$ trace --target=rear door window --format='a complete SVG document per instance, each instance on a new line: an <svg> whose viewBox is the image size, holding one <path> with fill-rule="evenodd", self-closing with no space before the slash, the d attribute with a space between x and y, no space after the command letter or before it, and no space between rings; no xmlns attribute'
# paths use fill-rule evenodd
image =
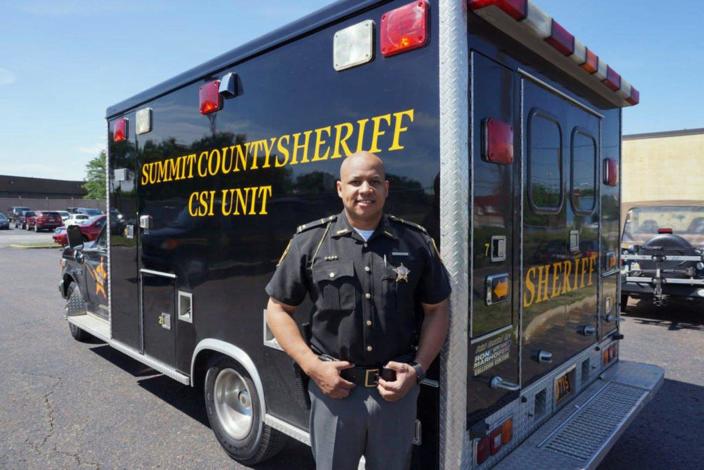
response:
<svg viewBox="0 0 704 470"><path fill-rule="evenodd" d="M571 198L574 210L578 213L587 214L592 213L595 207L596 195L595 196L596 180L597 147L595 138L585 131L576 127L572 134L571 149L572 168L571 175Z"/></svg>
<svg viewBox="0 0 704 470"><path fill-rule="evenodd" d="M563 196L562 171L562 132L558 121L546 112L537 109L532 111L529 119L528 154L528 167L529 201L534 211L540 213L558 213L562 205Z"/></svg>

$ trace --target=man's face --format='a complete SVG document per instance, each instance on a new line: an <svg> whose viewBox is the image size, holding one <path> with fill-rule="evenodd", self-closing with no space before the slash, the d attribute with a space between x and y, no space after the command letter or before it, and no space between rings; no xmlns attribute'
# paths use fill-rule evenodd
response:
<svg viewBox="0 0 704 470"><path fill-rule="evenodd" d="M338 195L342 200L348 219L353 226L360 229L373 229L378 225L388 193L389 183L385 178L383 167L378 157L369 155L351 157L341 166L340 179L337 183Z"/></svg>

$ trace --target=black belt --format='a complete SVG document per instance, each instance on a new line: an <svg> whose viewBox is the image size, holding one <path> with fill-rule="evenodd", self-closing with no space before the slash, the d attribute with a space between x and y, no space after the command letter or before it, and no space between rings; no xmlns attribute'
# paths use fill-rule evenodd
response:
<svg viewBox="0 0 704 470"><path fill-rule="evenodd" d="M392 369L380 367L360 367L359 366L341 370L340 375L343 379L362 386L366 388L375 388L378 384L379 377L387 381L396 381L396 372Z"/></svg>

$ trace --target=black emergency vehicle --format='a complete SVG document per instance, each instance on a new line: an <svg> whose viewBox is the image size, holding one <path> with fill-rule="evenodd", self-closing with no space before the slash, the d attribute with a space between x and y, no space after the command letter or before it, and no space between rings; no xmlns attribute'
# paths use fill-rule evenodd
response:
<svg viewBox="0 0 704 470"><path fill-rule="evenodd" d="M225 450L238 461L252 465L276 453L284 436L308 443L308 407L300 378L264 323L265 287L296 226L340 212L341 205L334 189L341 159L359 149L377 153L384 161L391 187L386 211L425 227L436 240L452 280L451 325L446 348L423 382L419 402L414 465L418 468L518 467L523 468L594 468L661 384L664 372L655 366L619 361L619 224L621 141L621 108L639 103L639 92L600 57L529 0L420 0L378 1L341 1L108 108L108 218L116 210L125 216L118 231L105 230L96 243L67 249L60 289L68 300L67 319L76 338L89 334L183 384L202 386L211 427ZM302 325L311 316L309 300L295 314Z"/></svg>

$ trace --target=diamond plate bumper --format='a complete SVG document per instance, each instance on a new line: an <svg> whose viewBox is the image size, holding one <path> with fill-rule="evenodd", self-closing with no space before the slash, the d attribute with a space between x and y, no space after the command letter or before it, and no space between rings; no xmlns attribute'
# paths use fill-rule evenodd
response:
<svg viewBox="0 0 704 470"><path fill-rule="evenodd" d="M523 469L527 468L556 469L572 469L595 468L611 448L623 432L657 391L664 380L664 370L656 366L632 362L620 361L603 373L599 379L568 404L534 433L495 467L501 469Z"/></svg>

